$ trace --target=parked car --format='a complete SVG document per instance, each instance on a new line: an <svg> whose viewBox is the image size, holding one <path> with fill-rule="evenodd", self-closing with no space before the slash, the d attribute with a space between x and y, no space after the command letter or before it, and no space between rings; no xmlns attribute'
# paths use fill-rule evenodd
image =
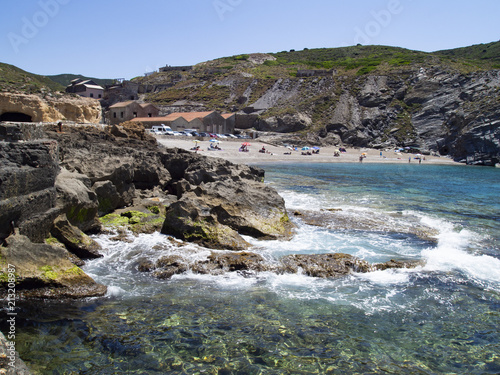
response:
<svg viewBox="0 0 500 375"><path fill-rule="evenodd" d="M159 125L152 126L151 133L162 135L165 134L167 134L173 130L170 127L163 124Z"/></svg>

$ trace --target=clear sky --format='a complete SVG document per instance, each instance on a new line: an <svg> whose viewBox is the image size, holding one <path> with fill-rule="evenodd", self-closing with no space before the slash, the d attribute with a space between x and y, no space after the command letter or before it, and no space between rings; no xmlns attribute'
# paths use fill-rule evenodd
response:
<svg viewBox="0 0 500 375"><path fill-rule="evenodd" d="M45 75L70 73L101 78L132 78L166 65L191 65L221 57L253 52L276 52L293 49L351 46L358 43L396 46L428 52L500 40L500 0L244 0L0 0L4 4L0 19L0 62L11 64L33 73Z"/></svg>

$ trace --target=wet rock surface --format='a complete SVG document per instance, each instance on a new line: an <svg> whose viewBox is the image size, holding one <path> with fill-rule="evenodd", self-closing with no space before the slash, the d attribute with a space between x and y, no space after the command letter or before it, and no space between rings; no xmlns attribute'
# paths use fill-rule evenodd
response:
<svg viewBox="0 0 500 375"><path fill-rule="evenodd" d="M45 244L32 243L27 236L15 234L6 239L5 246L0 247L2 266L0 272L0 289L7 290L8 273L15 274L15 285L16 295L22 298L78 298L102 296L106 293L107 287L97 283L69 260L65 251L58 247ZM8 265L13 266L10 273Z"/></svg>
<svg viewBox="0 0 500 375"><path fill-rule="evenodd" d="M153 277L160 279L168 279L175 275L190 272L197 274L220 275L230 272L236 272L245 276L255 276L260 272L271 272L279 274L303 274L311 277L322 278L339 278L354 273L364 273L393 268L413 268L424 265L421 261L403 261L393 260L383 263L372 264L349 254L339 253L317 254L295 254L282 257L275 262L270 262L261 255L253 252L243 251L237 252L211 251L208 255L199 260L197 256L195 260L187 256L176 254L164 256L155 261L143 259L137 263L136 268L139 272L151 273Z"/></svg>
<svg viewBox="0 0 500 375"><path fill-rule="evenodd" d="M136 234L158 231L214 249L243 250L249 247L242 234L267 239L286 238L291 235L292 226L289 222L283 199L276 192L263 183L264 173L262 169L233 164L222 159L210 158L179 149L160 148L153 137L149 136L138 124L107 129L96 126L53 126L43 127L44 135L49 141L34 141L30 143L3 142L0 149L0 208L0 239L6 241L8 250L16 243L9 237L17 228L33 242L32 247L56 254L79 264L85 259L100 257L99 247L86 233L97 233L103 230L103 224L116 228L123 227ZM24 296L51 297L78 296L77 292L70 291L73 285L55 287L55 280L41 280L34 268L27 268L23 277L23 285L30 285L31 292L25 291ZM51 234L75 256L69 256L62 248L41 244ZM36 250L31 261L36 264L36 256L42 256L42 252ZM82 291L82 295L102 292L97 286L93 293ZM33 272L33 282L29 281L29 269ZM116 240L126 239L126 235L121 235ZM18 261L22 263L26 260L22 257Z"/></svg>

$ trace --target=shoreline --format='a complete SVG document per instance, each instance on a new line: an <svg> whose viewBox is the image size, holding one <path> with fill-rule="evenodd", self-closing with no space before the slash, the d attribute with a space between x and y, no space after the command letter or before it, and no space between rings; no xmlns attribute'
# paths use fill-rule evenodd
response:
<svg viewBox="0 0 500 375"><path fill-rule="evenodd" d="M306 155L302 155L302 150L292 151L283 146L275 146L257 139L221 140L219 144L221 150L213 151L207 151L210 144L208 139L195 144L195 139L191 140L177 138L166 136L156 136L157 140L159 144L169 148L177 147L178 148L195 152L192 148L197 144L200 145L200 150L196 152L202 155L221 158L237 164L287 163L360 163L360 155L365 153L362 163L394 163L419 164L419 160L415 158L417 154L405 153L397 154L394 150L386 151L382 151L381 157L381 150L366 148L346 148L346 153L340 153L340 156L335 157L334 152L339 148L336 146L321 147L319 154ZM461 165L447 157L442 157L430 155L424 155L425 160L422 160L421 164L426 164ZM242 152L238 150L244 142L250 143L249 152ZM265 147L265 154L258 151Z"/></svg>

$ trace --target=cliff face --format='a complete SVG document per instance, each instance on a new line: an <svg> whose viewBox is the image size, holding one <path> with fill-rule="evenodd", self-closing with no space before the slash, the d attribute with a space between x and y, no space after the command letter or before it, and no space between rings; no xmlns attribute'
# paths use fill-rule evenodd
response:
<svg viewBox="0 0 500 375"><path fill-rule="evenodd" d="M417 73L407 77L387 76L371 76L342 80L335 77L292 79L280 80L251 106L262 115L252 124L259 130L282 131L312 130L317 133L319 143L343 143L358 146L376 147L411 146L452 156L456 159L489 163L498 162L500 155L500 74L498 70L465 75L430 69L422 69ZM273 115L280 108L288 108L289 113Z"/></svg>
<svg viewBox="0 0 500 375"><path fill-rule="evenodd" d="M193 71L173 76L163 72L141 79L141 88L156 87L145 99L160 107L164 113L191 109L188 104L197 103L199 110L237 111L236 127L303 135L306 142L314 141L318 144L342 144L354 146L383 148L397 146L410 146L451 156L456 160L473 163L494 164L500 158L500 110L500 71L489 66L474 65L463 60L452 60L441 56L385 47L368 46L341 49L306 51L274 54L278 60L254 61L252 55L221 59L197 65ZM166 81L170 87L161 88ZM178 108L185 102L187 108ZM311 69L313 65L323 69Z"/></svg>
<svg viewBox="0 0 500 375"><path fill-rule="evenodd" d="M42 97L34 94L28 94L0 92L0 115L8 113L21 113L31 117L31 121L36 122L55 122L63 120L81 123L100 123L102 110L99 101L93 99L80 97L74 97L65 95L57 97L53 96Z"/></svg>

